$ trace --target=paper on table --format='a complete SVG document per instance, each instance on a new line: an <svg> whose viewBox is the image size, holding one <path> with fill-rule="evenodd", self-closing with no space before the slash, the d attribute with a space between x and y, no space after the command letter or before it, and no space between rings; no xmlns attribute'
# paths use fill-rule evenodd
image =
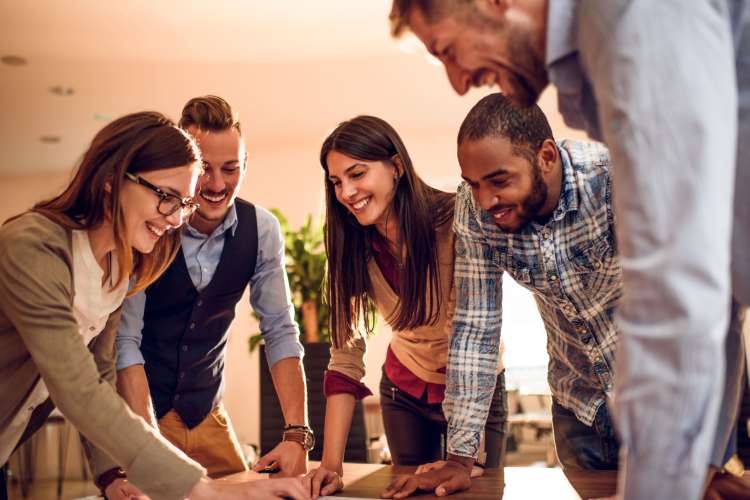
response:
<svg viewBox="0 0 750 500"><path fill-rule="evenodd" d="M373 499L362 497L356 497L326 496L325 496L318 497L318 500L371 500Z"/></svg>

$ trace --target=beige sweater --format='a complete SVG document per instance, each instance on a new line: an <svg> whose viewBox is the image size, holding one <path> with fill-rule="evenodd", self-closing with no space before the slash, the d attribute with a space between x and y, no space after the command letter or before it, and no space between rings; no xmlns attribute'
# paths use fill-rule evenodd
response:
<svg viewBox="0 0 750 500"><path fill-rule="evenodd" d="M127 470L129 480L155 500L183 499L204 473L202 468L162 438L127 406L115 391L115 340L120 310L112 314L104 330L88 346L84 345L72 310L74 297L71 248L71 232L41 215L27 214L0 227L0 400L0 429L4 429L21 409L21 405L40 377L44 380L52 401L85 438L101 450L91 447L92 463L96 475L118 464Z"/></svg>
<svg viewBox="0 0 750 500"><path fill-rule="evenodd" d="M437 371L447 365L449 338L452 331L451 321L454 307L453 287L454 239L452 220L437 229L439 270L442 304L438 322L433 326L424 326L409 330L393 330L390 346L394 354L401 363L419 378L430 383L445 384L445 374ZM361 381L365 374L365 364L366 340L360 336L356 338L347 346L338 349L331 347L331 358L328 368L341 373L355 380ZM388 321L396 309L398 297L388 284L374 259L370 258L367 264L372 288L370 295L380 315ZM432 296L426 292L427 297Z"/></svg>

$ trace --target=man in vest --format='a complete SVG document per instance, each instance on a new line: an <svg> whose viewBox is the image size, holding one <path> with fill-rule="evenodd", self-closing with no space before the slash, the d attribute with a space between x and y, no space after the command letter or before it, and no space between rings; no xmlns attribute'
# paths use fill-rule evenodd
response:
<svg viewBox="0 0 750 500"><path fill-rule="evenodd" d="M265 339L267 357L286 423L283 440L259 462L265 466L275 461L284 476L305 473L307 455L312 443L312 432L307 423L304 375L301 360L303 354L284 267L284 244L278 221L267 211L237 197L246 169L246 154L240 126L227 102L215 95L191 99L183 109L180 126L195 137L201 150L205 172L199 180L198 210L182 230L182 249L164 275L148 289L127 299L123 307L123 318L118 334L118 390L134 411L160 431L162 435L207 469L209 476L219 477L248 469L242 451L222 402L224 386L223 370L229 327L234 317L236 304L249 284L251 306L260 319L260 327ZM119 470L112 474L111 499L124 490L122 498L132 491Z"/></svg>

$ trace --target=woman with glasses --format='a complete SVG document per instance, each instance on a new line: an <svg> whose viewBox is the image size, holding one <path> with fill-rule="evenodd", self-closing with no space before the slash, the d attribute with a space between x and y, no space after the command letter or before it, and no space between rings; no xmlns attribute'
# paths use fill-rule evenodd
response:
<svg viewBox="0 0 750 500"><path fill-rule="evenodd" d="M324 392L327 398L324 444L321 467L307 474L307 485L313 496L332 494L342 487L342 464L355 401L371 393L361 382L365 374L366 334L373 332L372 302L393 331L382 372L380 399L384 427L393 463L397 465L419 465L444 459L446 423L442 408L452 311L452 283L454 254L452 225L455 194L443 192L428 186L416 173L404 144L394 129L383 120L369 116L360 116L341 124L324 140L319 160L325 172L328 281L332 339L331 360L325 375ZM499 374L485 433L488 467L499 467L504 451L506 413L504 375Z"/></svg>
<svg viewBox="0 0 750 500"><path fill-rule="evenodd" d="M252 484L220 484L204 478L204 470L156 434L142 419L135 416L115 392L115 339L121 304L127 293L134 293L152 283L174 258L180 243L175 229L196 209L193 196L202 161L195 143L169 120L156 112L130 114L110 123L96 135L69 185L58 195L7 221L0 229L0 400L0 464L5 464L12 452L41 426L56 405L85 438L96 480L102 482L102 472L120 474L118 467L126 467L128 479L153 499L247 498L306 497L298 480L274 480ZM107 490L106 496L127 497L129 484L118 482L120 491Z"/></svg>

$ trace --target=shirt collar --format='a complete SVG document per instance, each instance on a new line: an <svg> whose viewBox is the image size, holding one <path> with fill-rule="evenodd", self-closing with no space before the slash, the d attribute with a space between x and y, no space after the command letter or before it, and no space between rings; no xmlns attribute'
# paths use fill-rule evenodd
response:
<svg viewBox="0 0 750 500"><path fill-rule="evenodd" d="M575 0L548 0L546 48L546 64L548 68L556 62L578 51L577 46L575 33L576 29L575 21L576 17L576 4Z"/></svg>
<svg viewBox="0 0 750 500"><path fill-rule="evenodd" d="M217 237L230 230L233 237L238 226L238 221L236 208L234 204L232 204L223 221L211 234L207 236L193 227L188 223L184 225L184 231L185 231L192 236L198 238L207 239Z"/></svg>
<svg viewBox="0 0 750 500"><path fill-rule="evenodd" d="M556 221L562 220L565 216L567 212L577 210L579 205L579 199L575 173L568 152L562 147L558 146L558 149L562 165L563 176L562 185L559 202L552 215L552 219Z"/></svg>

